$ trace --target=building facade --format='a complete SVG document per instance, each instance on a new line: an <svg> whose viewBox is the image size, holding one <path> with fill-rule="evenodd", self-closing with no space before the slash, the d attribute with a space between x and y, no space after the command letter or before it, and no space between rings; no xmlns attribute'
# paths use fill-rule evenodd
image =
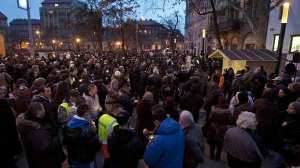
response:
<svg viewBox="0 0 300 168"><path fill-rule="evenodd" d="M300 1L298 0L292 0L290 1L284 1L277 7L270 12L270 15L268 24L268 28L266 44L266 48L273 51L277 51L281 25L280 20L280 15L281 11L280 7L286 2L290 2L290 7L288 21L286 28L286 32L284 36L283 49L283 53L287 54L289 53L300 52L300 24L299 20L300 16Z"/></svg>
<svg viewBox="0 0 300 168"><path fill-rule="evenodd" d="M170 30L163 25L153 20L140 20L136 21L128 20L124 25L125 32L124 33L124 38L125 48L128 50L132 50L137 51L135 50L146 51L155 50L157 51L164 50L171 47L170 41L173 40L176 46L175 48L180 51L183 47L184 37L179 30L176 31L174 39L171 39ZM122 34L119 28L105 27L103 35L103 44L104 50L121 49L122 45Z"/></svg>
<svg viewBox="0 0 300 168"><path fill-rule="evenodd" d="M0 13L0 59L3 56L5 56L5 45L7 29L7 18L1 11Z"/></svg>
<svg viewBox="0 0 300 168"><path fill-rule="evenodd" d="M265 36L267 28L267 24L269 9L269 4L265 4L263 0L238 0L234 1L230 0L215 0L216 13L217 17L217 23L219 28L221 44L226 49L262 48L265 46ZM210 0L198 1L194 0L192 1L188 1L187 5L186 22L185 45L186 51L195 55L200 55L203 50L206 55L217 49L218 41L216 37L216 27L214 21ZM203 41L202 34L202 30L205 29L207 33ZM203 13L203 15L199 15L199 13Z"/></svg>
<svg viewBox="0 0 300 168"><path fill-rule="evenodd" d="M40 10L41 26L41 30L43 41L48 44L53 42L56 41L63 45L73 45L75 38L76 38L73 30L76 29L72 24L72 20L76 19L73 14L75 8L82 4L82 3L76 0L44 0L41 4Z"/></svg>
<svg viewBox="0 0 300 168"><path fill-rule="evenodd" d="M9 24L9 36L8 40L9 42L9 46L16 48L28 48L29 42L29 37L28 20L26 19L13 19ZM41 27L40 20L36 19L31 19L32 26L33 36L34 41L38 40L39 36L36 32L40 31L40 25Z"/></svg>

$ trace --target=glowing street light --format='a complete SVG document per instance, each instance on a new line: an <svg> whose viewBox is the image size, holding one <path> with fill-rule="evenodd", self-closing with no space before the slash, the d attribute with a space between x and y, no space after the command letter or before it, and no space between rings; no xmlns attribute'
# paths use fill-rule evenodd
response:
<svg viewBox="0 0 300 168"><path fill-rule="evenodd" d="M76 38L75 41L76 43L80 43L81 41L81 39L80 38Z"/></svg>
<svg viewBox="0 0 300 168"><path fill-rule="evenodd" d="M290 6L290 2L286 2L282 5L281 10L281 17L280 15L281 28L279 37L277 53L278 54L277 61L277 65L275 71L276 74L279 75L281 62L282 58L282 54L284 39L285 38L286 26L288 22L289 12Z"/></svg>
<svg viewBox="0 0 300 168"><path fill-rule="evenodd" d="M37 29L35 33L37 34L35 35L40 35L41 32L38 30Z"/></svg>
<svg viewBox="0 0 300 168"><path fill-rule="evenodd" d="M52 41L53 45L54 44L57 42L54 38Z"/></svg>

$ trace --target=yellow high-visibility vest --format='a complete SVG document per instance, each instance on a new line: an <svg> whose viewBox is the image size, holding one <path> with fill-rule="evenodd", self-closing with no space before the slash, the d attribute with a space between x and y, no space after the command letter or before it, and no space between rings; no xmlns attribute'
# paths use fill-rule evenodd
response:
<svg viewBox="0 0 300 168"><path fill-rule="evenodd" d="M66 111L67 112L69 112L69 109L72 107L68 105L70 104L66 103L62 103L62 104L59 105L64 108Z"/></svg>
<svg viewBox="0 0 300 168"><path fill-rule="evenodd" d="M108 137L110 136L113 131L114 127L118 125L117 120L113 117L107 114L105 114L101 116L98 121L98 134L99 138L102 142L102 144L107 144Z"/></svg>

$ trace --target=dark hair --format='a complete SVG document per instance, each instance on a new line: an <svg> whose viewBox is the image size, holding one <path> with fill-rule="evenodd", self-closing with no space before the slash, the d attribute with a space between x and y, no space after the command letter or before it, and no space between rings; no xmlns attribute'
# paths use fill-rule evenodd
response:
<svg viewBox="0 0 300 168"><path fill-rule="evenodd" d="M39 102L31 102L28 107L27 109L26 116L28 119L33 119L33 120L37 118L36 115L37 115L37 111L42 110L44 108L43 104L42 104Z"/></svg>
<svg viewBox="0 0 300 168"><path fill-rule="evenodd" d="M77 115L81 117L85 115L89 110L89 106L86 104L80 104L77 109Z"/></svg>
<svg viewBox="0 0 300 168"><path fill-rule="evenodd" d="M164 121L162 120L164 120L166 116L166 112L163 106L163 105L158 104L152 107L152 116L154 120Z"/></svg>
<svg viewBox="0 0 300 168"><path fill-rule="evenodd" d="M243 91L239 93L238 96L239 104L243 104L248 103L248 93L245 91Z"/></svg>
<svg viewBox="0 0 300 168"><path fill-rule="evenodd" d="M116 117L118 124L122 126L122 125L126 125L128 122L130 116L128 112L126 111L122 111L118 113Z"/></svg>

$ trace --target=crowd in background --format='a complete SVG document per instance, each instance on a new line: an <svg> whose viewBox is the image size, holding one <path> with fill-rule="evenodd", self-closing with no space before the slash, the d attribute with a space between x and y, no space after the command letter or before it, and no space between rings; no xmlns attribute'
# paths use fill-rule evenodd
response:
<svg viewBox="0 0 300 168"><path fill-rule="evenodd" d="M141 160L150 168L195 168L204 163L206 159L219 160L225 159L230 168L287 167L300 165L300 88L300 84L287 72L277 77L266 73L262 65L254 69L247 67L241 71L236 72L231 68L221 71L215 61L205 62L198 58L193 58L189 64L185 55L179 54L166 56L143 53L120 54L110 52L101 54L85 53L51 54L46 57L31 57L20 54L0 59L0 119L2 159L4 167L16 167L23 153L30 168L61 168L65 162L72 168L136 168ZM209 157L205 156L205 143L209 148Z"/></svg>

